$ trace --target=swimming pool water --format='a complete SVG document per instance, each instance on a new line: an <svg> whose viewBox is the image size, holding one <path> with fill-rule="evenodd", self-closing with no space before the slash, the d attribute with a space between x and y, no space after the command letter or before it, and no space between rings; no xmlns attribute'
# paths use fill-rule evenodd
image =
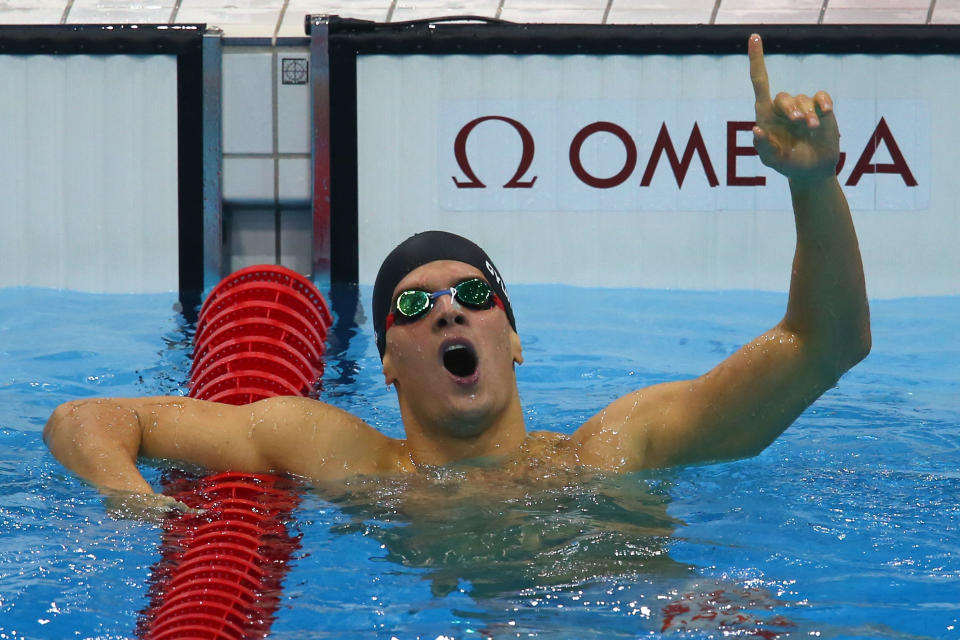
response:
<svg viewBox="0 0 960 640"><path fill-rule="evenodd" d="M581 478L546 477L527 485L495 477L482 489L465 483L457 469L438 469L411 480L355 484L340 496L306 492L290 531L303 537L286 579L272 638L655 638L670 619L669 638L685 619L699 629L683 637L755 636L760 630L792 637L869 638L960 638L960 420L960 298L923 298L873 302L874 351L761 455L747 460L620 476ZM57 403L80 397L185 393L191 330L168 296L102 296L34 289L0 289L0 638L132 638L139 613L146 605L149 573L160 557L158 525L110 518L99 495L60 467L39 440L44 422ZM698 375L783 316L784 295L749 292L700 293L520 286L511 289L526 361L518 373L529 428L571 431L610 401L640 386ZM323 396L394 436L403 435L395 399L383 383L365 305L370 289L343 288L331 295L338 318L328 350ZM722 628L717 621L739 613L752 622ZM715 620L689 621L700 608ZM148 468L148 478L157 481L161 471Z"/></svg>

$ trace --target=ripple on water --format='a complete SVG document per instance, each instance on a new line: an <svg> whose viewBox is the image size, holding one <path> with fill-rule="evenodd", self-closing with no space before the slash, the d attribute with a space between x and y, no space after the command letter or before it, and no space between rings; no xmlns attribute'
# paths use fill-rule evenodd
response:
<svg viewBox="0 0 960 640"><path fill-rule="evenodd" d="M764 453L746 461L534 488L502 482L493 493L457 474L426 478L421 486L383 484L328 497L307 495L294 526L303 536L303 548L291 567L272 637L457 637L618 638L657 637L671 605L711 606L712 593L756 589L763 595L737 606L766 622L781 614L795 624L795 637L948 638L958 629L960 451L959 356L955 327L960 298L949 301L884 301L873 304L874 351ZM146 586L159 538L156 526L111 520L95 492L63 471L44 449L38 433L55 404L79 397L182 392L189 364L189 327L171 311L171 298L88 297L52 292L12 293L0 290L0 350L5 361L0 396L0 630L28 637L128 637L146 600ZM528 362L517 370L530 427L570 431L613 399L643 385L697 375L782 316L784 296L521 287L511 289ZM368 322L329 352L324 394L394 437L403 435L394 393L384 385ZM721 637L716 627L683 637Z"/></svg>

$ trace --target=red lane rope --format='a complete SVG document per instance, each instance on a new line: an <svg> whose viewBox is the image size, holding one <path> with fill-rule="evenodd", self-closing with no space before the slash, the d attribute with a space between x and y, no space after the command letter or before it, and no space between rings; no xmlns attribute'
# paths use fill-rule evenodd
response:
<svg viewBox="0 0 960 640"><path fill-rule="evenodd" d="M137 635L147 640L250 640L267 636L280 600L280 591L290 557L300 542L287 531L286 524L299 501L294 482L274 475L225 472L191 482L185 479L167 479L165 493L204 513L172 516L164 520L163 557L154 567L149 605L142 613ZM219 283L201 307L195 339L195 360L191 370L190 397L237 405L279 395L307 395L314 392L323 374L325 339L333 320L326 301L308 279L282 266L260 265L238 271Z"/></svg>

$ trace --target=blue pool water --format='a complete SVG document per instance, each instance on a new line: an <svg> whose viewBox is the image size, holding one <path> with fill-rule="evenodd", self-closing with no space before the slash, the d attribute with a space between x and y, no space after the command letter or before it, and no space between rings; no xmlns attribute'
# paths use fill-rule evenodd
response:
<svg viewBox="0 0 960 640"><path fill-rule="evenodd" d="M685 637L754 637L762 629L797 638L960 638L960 338L956 329L960 297L873 302L874 351L763 454L743 461L629 475L494 486L485 495L462 485L456 473L437 469L431 477L356 486L340 497L306 492L290 531L303 537L289 571L271 638L655 638L678 606L693 611L673 618L666 637L699 610L749 616L754 623L726 628L702 618ZM127 638L133 636L138 613L146 606L149 573L160 556L158 525L110 518L98 493L69 475L46 451L39 434L56 404L79 397L185 393L191 330L168 296L102 296L32 289L0 289L0 638ZM781 318L785 297L777 294L669 292L514 286L512 296L527 360L518 372L529 428L571 431L612 399L642 385L696 376ZM370 290L343 289L332 296L339 317L328 353L323 396L394 436L402 435L396 401L383 383L365 304ZM158 481L160 469L147 469L148 479Z"/></svg>

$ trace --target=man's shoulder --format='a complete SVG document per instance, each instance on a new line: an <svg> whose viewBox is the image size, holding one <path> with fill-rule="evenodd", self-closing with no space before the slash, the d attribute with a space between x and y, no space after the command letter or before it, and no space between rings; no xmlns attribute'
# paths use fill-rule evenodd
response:
<svg viewBox="0 0 960 640"><path fill-rule="evenodd" d="M282 418L287 425L294 426L313 426L319 423L323 426L335 427L341 425L366 424L363 420L351 413L326 402L309 397L291 396L277 396L256 402L250 405L255 414L259 414L274 421L278 418Z"/></svg>
<svg viewBox="0 0 960 640"><path fill-rule="evenodd" d="M636 390L617 399L599 411L571 434L571 444L576 450L579 459L584 465L611 471L628 471L643 468L646 464L648 434L651 425L662 421L671 404L669 396L677 383L664 383Z"/></svg>
<svg viewBox="0 0 960 640"><path fill-rule="evenodd" d="M277 397L257 402L253 421L262 420L263 429L257 429L258 436L272 453L276 466L294 474L320 479L361 474L392 472L403 460L403 441L385 435L352 413L318 400L300 397Z"/></svg>

